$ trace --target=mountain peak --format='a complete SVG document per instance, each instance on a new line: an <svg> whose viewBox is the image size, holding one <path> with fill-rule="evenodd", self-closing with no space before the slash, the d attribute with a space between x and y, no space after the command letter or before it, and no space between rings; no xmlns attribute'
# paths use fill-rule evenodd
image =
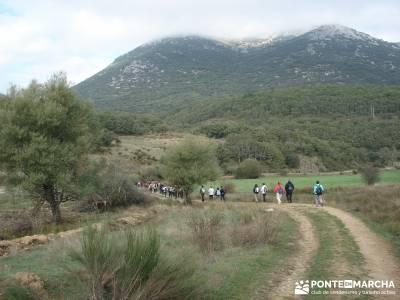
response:
<svg viewBox="0 0 400 300"><path fill-rule="evenodd" d="M305 34L313 40L329 40L333 38L342 38L350 40L376 41L376 39L369 35L355 30L351 28L342 25L336 24L326 24L328 25L323 25Z"/></svg>

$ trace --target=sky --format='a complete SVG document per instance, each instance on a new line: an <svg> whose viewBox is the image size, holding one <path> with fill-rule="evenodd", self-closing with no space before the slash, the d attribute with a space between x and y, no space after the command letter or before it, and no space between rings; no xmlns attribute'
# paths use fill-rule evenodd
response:
<svg viewBox="0 0 400 300"><path fill-rule="evenodd" d="M23 88L34 78L40 81L46 81L53 72L66 71L71 84L76 84L103 69L117 57L144 43L167 36L175 35L194 34L227 39L260 38L286 33L303 32L324 24L341 24L391 42L400 42L400 0L281 0L277 1L263 0L202 0L198 1L182 0L115 0L111 1L99 0L64 0L0 0L0 93L5 93L12 83Z"/></svg>

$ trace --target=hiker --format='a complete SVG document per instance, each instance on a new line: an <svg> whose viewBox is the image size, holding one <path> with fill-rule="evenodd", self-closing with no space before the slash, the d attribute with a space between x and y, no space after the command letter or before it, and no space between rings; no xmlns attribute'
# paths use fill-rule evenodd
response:
<svg viewBox="0 0 400 300"><path fill-rule="evenodd" d="M275 194L276 192L276 197L278 204L281 204L281 199L284 193L284 189L283 185L279 182L278 182L274 189Z"/></svg>
<svg viewBox="0 0 400 300"><path fill-rule="evenodd" d="M167 196L168 188L169 187L165 186L163 188L163 192L165 199Z"/></svg>
<svg viewBox="0 0 400 300"><path fill-rule="evenodd" d="M258 202L258 198L259 190L258 184L255 184L254 189L253 187L254 198L255 202Z"/></svg>
<svg viewBox="0 0 400 300"><path fill-rule="evenodd" d="M206 190L205 190L204 186L201 186L200 191L201 198L202 202L206 201L204 199Z"/></svg>
<svg viewBox="0 0 400 300"><path fill-rule="evenodd" d="M322 208L323 204L323 198L322 196L325 190L324 191L324 187L319 183L321 182L317 180L313 187L313 192L315 200L315 203L317 207L321 206Z"/></svg>
<svg viewBox="0 0 400 300"><path fill-rule="evenodd" d="M225 190L221 185L220 192L220 197L222 201L225 201L225 194L226 194Z"/></svg>
<svg viewBox="0 0 400 300"><path fill-rule="evenodd" d="M290 179L289 179L285 186L285 189L287 201L288 203L292 203L292 197L294 190L294 185L291 181Z"/></svg>
<svg viewBox="0 0 400 300"><path fill-rule="evenodd" d="M209 196L209 200L213 200L214 196L214 193L215 191L213 187L210 187L208 191Z"/></svg>
<svg viewBox="0 0 400 300"><path fill-rule="evenodd" d="M263 201L264 202L266 202L266 198L267 192L268 191L267 187L265 183L263 183L260 190L262 195Z"/></svg>
<svg viewBox="0 0 400 300"><path fill-rule="evenodd" d="M217 199L220 199L221 195L219 187L217 187L215 193L215 195Z"/></svg>

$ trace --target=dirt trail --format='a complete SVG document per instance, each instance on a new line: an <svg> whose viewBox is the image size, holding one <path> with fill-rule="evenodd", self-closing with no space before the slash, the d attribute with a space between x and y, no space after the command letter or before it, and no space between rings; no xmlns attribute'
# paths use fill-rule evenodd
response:
<svg viewBox="0 0 400 300"><path fill-rule="evenodd" d="M345 211L331 207L325 207L324 210L340 219L349 230L359 247L361 253L365 259L365 267L368 271L371 279L378 280L393 280L397 289L396 291L399 296L400 288L400 265L398 260L393 256L391 247L387 242L372 231L360 220Z"/></svg>
<svg viewBox="0 0 400 300"><path fill-rule="evenodd" d="M303 207L302 205L290 206L282 205L280 206L274 206L274 207L287 213L298 223L298 231L300 235L297 240L298 246L297 244L296 254L292 257L294 258L289 268L283 271L283 274L276 274L280 277L279 280L278 287L274 289L273 295L269 290L267 299L285 299L294 297L294 289L296 281L300 279L305 279L305 274L315 255L318 248L319 243L311 222L300 210L296 209L298 207ZM263 299L261 295L257 295Z"/></svg>

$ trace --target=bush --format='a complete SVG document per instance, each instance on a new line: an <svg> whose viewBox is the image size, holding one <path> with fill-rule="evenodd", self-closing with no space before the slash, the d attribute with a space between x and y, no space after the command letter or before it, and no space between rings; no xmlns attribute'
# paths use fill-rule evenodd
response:
<svg viewBox="0 0 400 300"><path fill-rule="evenodd" d="M155 231L147 229L143 231L137 232L131 230L126 233L123 239L112 236L103 229L99 231L93 228L88 228L83 234L81 242L81 250L72 252L71 257L85 267L90 279L86 283L90 291L89 299L102 299L190 299L195 289L192 278L195 270L188 260L180 259L179 262L161 257L159 237Z"/></svg>
<svg viewBox="0 0 400 300"><path fill-rule="evenodd" d="M253 247L258 245L267 243L272 244L276 243L278 239L278 235L280 226L278 217L268 218L264 216L259 216L255 217L254 214L249 213L241 214L241 221L239 225L233 229L231 234L232 244L235 246Z"/></svg>
<svg viewBox="0 0 400 300"><path fill-rule="evenodd" d="M238 179L244 179L242 178L249 179L255 179L261 176L261 169L259 164L260 163L255 160L247 159L240 164L236 171L235 176Z"/></svg>
<svg viewBox="0 0 400 300"><path fill-rule="evenodd" d="M146 196L140 191L137 188L133 181L117 167L110 165L105 169L102 170L96 163L93 168L89 169L85 174L80 181L80 189L81 197L87 200L84 207L81 209L91 209L104 208L107 206L112 207L129 206L129 205L142 203L146 200ZM103 205L100 207L97 205Z"/></svg>
<svg viewBox="0 0 400 300"><path fill-rule="evenodd" d="M378 182L379 182L380 178L379 177L379 169L376 167L369 165L359 169L359 172L364 182L368 185L373 185Z"/></svg>
<svg viewBox="0 0 400 300"><path fill-rule="evenodd" d="M198 245L201 251L205 253L209 253L214 251L218 249L221 245L220 229L222 225L223 217L220 213L217 213L205 211L200 213L192 213L189 217L187 223L191 230L192 234L193 241Z"/></svg>

